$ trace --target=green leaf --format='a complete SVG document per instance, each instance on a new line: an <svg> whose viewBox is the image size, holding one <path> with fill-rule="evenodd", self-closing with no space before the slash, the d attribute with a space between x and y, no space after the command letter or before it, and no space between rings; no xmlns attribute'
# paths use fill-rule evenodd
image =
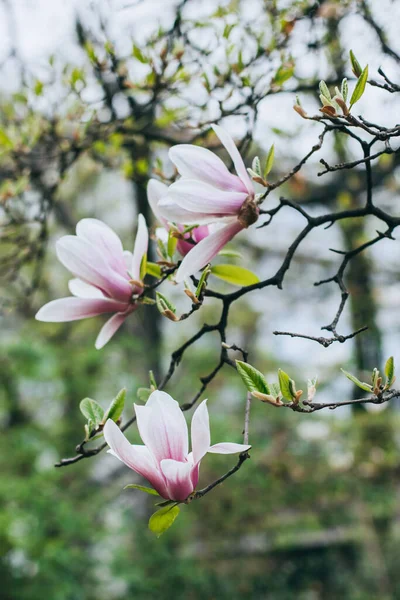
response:
<svg viewBox="0 0 400 600"><path fill-rule="evenodd" d="M36 80L34 86L34 92L36 96L41 96L43 93L44 85L42 81L38 80Z"/></svg>
<svg viewBox="0 0 400 600"><path fill-rule="evenodd" d="M329 101L331 100L331 95L325 81L320 81L319 86L320 91L323 96Z"/></svg>
<svg viewBox="0 0 400 600"><path fill-rule="evenodd" d="M146 273L152 276L157 278L161 278L162 277L162 273L161 266L155 263L151 262L147 262L146 271Z"/></svg>
<svg viewBox="0 0 400 600"><path fill-rule="evenodd" d="M108 419L112 419L116 423L122 414L124 408L126 395L126 389L124 388L118 392L117 396L113 399L108 408L103 418L103 423Z"/></svg>
<svg viewBox="0 0 400 600"><path fill-rule="evenodd" d="M168 506L172 504L176 504L176 502L172 500L166 500L159 502L155 503L155 506Z"/></svg>
<svg viewBox="0 0 400 600"><path fill-rule="evenodd" d="M168 255L172 258L175 252L178 240L175 236L171 235L171 229L169 232L167 246Z"/></svg>
<svg viewBox="0 0 400 600"><path fill-rule="evenodd" d="M211 91L211 85L208 77L206 73L205 72L202 74L203 80L203 84L209 94Z"/></svg>
<svg viewBox="0 0 400 600"><path fill-rule="evenodd" d="M240 48L238 55L238 67L239 71L242 71L244 67L243 56L242 50Z"/></svg>
<svg viewBox="0 0 400 600"><path fill-rule="evenodd" d="M93 44L87 40L88 41L85 41L84 47L89 58L92 63L97 63L98 61L97 56L95 52Z"/></svg>
<svg viewBox="0 0 400 600"><path fill-rule="evenodd" d="M152 370L149 370L149 377L150 385L156 389L158 388L154 374Z"/></svg>
<svg viewBox="0 0 400 600"><path fill-rule="evenodd" d="M368 64L362 72L358 80L350 100L350 107L351 107L361 98L364 93L366 85L368 78Z"/></svg>
<svg viewBox="0 0 400 600"><path fill-rule="evenodd" d="M273 83L276 85L280 86L292 77L294 73L294 64L290 62L281 66L277 71L273 79Z"/></svg>
<svg viewBox="0 0 400 600"><path fill-rule="evenodd" d="M171 527L175 520L178 516L180 512L180 508L176 505L171 507L168 506L160 509L151 516L148 525L150 530L154 533L159 537L168 529Z"/></svg>
<svg viewBox="0 0 400 600"><path fill-rule="evenodd" d="M146 402L148 399L153 390L149 388L147 388L141 387L143 388L138 388L137 392L137 396L141 401Z"/></svg>
<svg viewBox="0 0 400 600"><path fill-rule="evenodd" d="M147 254L144 254L141 261L140 268L140 280L143 281L147 271Z"/></svg>
<svg viewBox="0 0 400 600"><path fill-rule="evenodd" d="M4 131L0 129L0 147L2 146L7 148L11 148L13 147L13 143L11 140Z"/></svg>
<svg viewBox="0 0 400 600"><path fill-rule="evenodd" d="M375 389L380 373L378 369L376 368L374 368L372 374L371 381L372 379L372 388Z"/></svg>
<svg viewBox="0 0 400 600"><path fill-rule="evenodd" d="M387 380L386 385L390 387L394 380L395 367L394 366L394 361L393 357L389 357L389 358L386 362L384 370Z"/></svg>
<svg viewBox="0 0 400 600"><path fill-rule="evenodd" d="M222 249L218 254L218 256L222 256L234 258L242 258L242 254L241 253L234 250L228 249Z"/></svg>
<svg viewBox="0 0 400 600"><path fill-rule="evenodd" d="M102 407L94 400L90 398L86 398L81 401L79 406L81 412L88 420L92 420L96 427L101 423L104 415L104 411Z"/></svg>
<svg viewBox="0 0 400 600"><path fill-rule="evenodd" d="M355 56L352 50L350 50L350 58L352 69L354 74L357 78L361 76L362 70L361 66Z"/></svg>
<svg viewBox="0 0 400 600"><path fill-rule="evenodd" d="M156 292L156 302L158 310L162 313L164 313L166 309L172 311L175 315L176 311L176 308L164 295L159 292Z"/></svg>
<svg viewBox="0 0 400 600"><path fill-rule="evenodd" d="M345 102L347 101L348 93L348 83L346 78L345 77L342 81L341 88L341 93Z"/></svg>
<svg viewBox="0 0 400 600"><path fill-rule="evenodd" d="M76 67L71 72L70 78L70 82L73 88L79 81L84 82L85 80L85 75L83 70Z"/></svg>
<svg viewBox="0 0 400 600"><path fill-rule="evenodd" d="M87 432L87 439L91 438L90 437L91 432L96 428L96 424L95 423L92 419L88 419L88 421L86 425L85 426L85 432Z"/></svg>
<svg viewBox="0 0 400 600"><path fill-rule="evenodd" d="M252 163L252 170L255 172L256 176L262 177L261 176L261 165L260 160L258 156L255 156Z"/></svg>
<svg viewBox="0 0 400 600"><path fill-rule="evenodd" d="M295 396L294 392L295 392L294 382L287 373L280 369L278 371L278 375L280 388L283 398L289 401L293 400Z"/></svg>
<svg viewBox="0 0 400 600"><path fill-rule="evenodd" d="M161 255L164 260L168 260L168 254L165 245L161 239L157 239L157 245Z"/></svg>
<svg viewBox="0 0 400 600"><path fill-rule="evenodd" d="M251 168L247 168L247 171L251 178L256 180L256 179L260 177L260 175L252 169Z"/></svg>
<svg viewBox="0 0 400 600"><path fill-rule="evenodd" d="M247 286L255 284L259 282L259 278L252 272L244 268L234 265L226 264L222 264L211 267L211 273L215 276L225 281L234 285L243 286Z"/></svg>
<svg viewBox="0 0 400 600"><path fill-rule="evenodd" d="M372 386L364 382L362 382L355 377L355 376L348 372L343 369L341 369L341 370L349 380L350 380L357 386L361 389L365 391L370 392L372 391Z"/></svg>
<svg viewBox="0 0 400 600"><path fill-rule="evenodd" d="M325 99L327 98L321 94L319 96L321 102L323 106L333 106L332 100Z"/></svg>
<svg viewBox="0 0 400 600"><path fill-rule="evenodd" d="M207 281L209 275L211 271L210 265L207 265L202 272L195 292L195 297L199 298Z"/></svg>
<svg viewBox="0 0 400 600"><path fill-rule="evenodd" d="M223 35L224 38L227 39L229 37L230 33L235 26L235 24L226 24L224 28Z"/></svg>
<svg viewBox="0 0 400 600"><path fill-rule="evenodd" d="M136 484L128 484L123 488L124 490L129 489L136 489L140 491L142 491L151 495L159 496L158 492L152 488Z"/></svg>
<svg viewBox="0 0 400 600"><path fill-rule="evenodd" d="M194 225L187 226L180 232L183 234L189 233L191 232L199 226L198 224L192 224Z"/></svg>
<svg viewBox="0 0 400 600"><path fill-rule="evenodd" d="M267 177L271 170L274 162L274 144L272 144L267 156L264 172L264 179Z"/></svg>
<svg viewBox="0 0 400 600"><path fill-rule="evenodd" d="M279 384L275 383L271 383L273 384L270 384L271 394L273 396L276 398L277 397L280 395L280 388Z"/></svg>
<svg viewBox="0 0 400 600"><path fill-rule="evenodd" d="M268 384L265 379L262 373L247 363L237 360L236 361L237 370L243 381L245 385L250 392L257 391L269 395L270 391Z"/></svg>
<svg viewBox="0 0 400 600"><path fill-rule="evenodd" d="M132 52L132 56L141 62L141 63L146 64L148 61L146 57L144 55L139 47L135 45L133 45Z"/></svg>

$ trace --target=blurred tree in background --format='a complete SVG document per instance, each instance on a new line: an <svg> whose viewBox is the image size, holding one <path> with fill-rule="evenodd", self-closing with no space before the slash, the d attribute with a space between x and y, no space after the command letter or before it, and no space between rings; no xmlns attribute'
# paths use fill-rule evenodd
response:
<svg viewBox="0 0 400 600"><path fill-rule="evenodd" d="M318 82L323 78L331 88L350 74L348 54L351 47L376 80L379 67L399 82L400 50L396 36L400 15L396 2L275 0L93 3L77 7L67 45L33 61L21 52L20 30L29 19L29 2L21 16L20 3L7 0L0 4L7 40L3 46L0 124L0 296L1 300L0 391L1 463L0 570L4 600L77 600L133 598L237 598L386 600L400 598L400 579L397 566L400 537L398 524L399 418L396 410L298 414L253 402L251 442L257 450L239 473L204 499L185 508L175 526L158 540L146 528L151 505L135 490L121 491L134 475L104 454L58 470L53 466L82 439L84 420L77 407L81 399L90 395L105 407L121 386L128 389L125 419L130 418L138 389L148 385L148 369L158 378L168 367L170 353L204 322L214 322L217 300L211 299L184 325L167 322L151 306L129 319L120 334L100 353L92 347L99 322L44 325L33 320L37 308L66 288L66 271L55 261L54 242L63 234L73 232L77 220L90 215L109 223L131 247L138 211L152 224L145 189L150 176L175 177L166 153L174 143L200 143L218 151L218 141L206 126L214 121L229 124L248 163L275 143L274 182L285 176L315 144L321 131L316 122L302 120L292 109L297 93L310 115L318 110ZM313 283L334 273L339 263L328 247L352 250L373 236L379 222L373 217L346 221L312 235L293 260L283 291L272 289L242 298L233 307L228 339L251 350L251 362L268 374L287 367L301 382L318 372L323 400L350 398L353 390L337 369L350 363L361 378L397 350L399 281L397 243L387 240L351 261L346 282L351 295L342 326L352 331L367 325L369 330L343 345L335 344L325 349L311 341L272 336L274 328L318 335L320 326L330 322L337 308L338 290L333 286L313 287ZM363 168L340 170L319 178L318 154L269 197L268 204L283 194L311 212L323 208L353 209L362 205L367 187ZM234 243L261 278L274 273L302 224L299 215L281 211L273 229L260 229ZM208 387L213 438L241 437L244 387L234 372L224 367ZM212 335L191 348L167 390L182 403L192 397L199 378L214 369L221 347ZM373 165L373 186L380 205L398 216L399 154L382 154ZM371 84L359 105L361 115L389 126L396 124L396 95ZM335 132L323 152L330 165L359 158L352 140ZM210 456L202 467L203 482L217 478L227 465L224 457ZM217 281L215 289L233 289ZM185 306L177 290L173 300Z"/></svg>

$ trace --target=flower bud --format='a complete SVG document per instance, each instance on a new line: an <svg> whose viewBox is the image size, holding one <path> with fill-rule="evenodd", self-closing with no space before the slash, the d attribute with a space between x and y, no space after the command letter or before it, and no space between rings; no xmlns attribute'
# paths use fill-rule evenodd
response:
<svg viewBox="0 0 400 600"><path fill-rule="evenodd" d="M191 290L186 288L187 289L184 289L185 294L192 300L193 304L197 304L196 305L200 303L198 299L195 295Z"/></svg>
<svg viewBox="0 0 400 600"><path fill-rule="evenodd" d="M303 118L307 118L308 116L306 112L302 107L297 104L296 103L293 107L294 110Z"/></svg>

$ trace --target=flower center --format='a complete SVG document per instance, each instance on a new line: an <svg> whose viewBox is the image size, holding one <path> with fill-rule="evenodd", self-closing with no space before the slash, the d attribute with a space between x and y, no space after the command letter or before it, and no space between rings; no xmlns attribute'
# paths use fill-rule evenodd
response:
<svg viewBox="0 0 400 600"><path fill-rule="evenodd" d="M241 225L245 228L247 228L258 220L259 214L259 209L256 204L253 196L248 196L242 205L239 211L238 215L238 219Z"/></svg>

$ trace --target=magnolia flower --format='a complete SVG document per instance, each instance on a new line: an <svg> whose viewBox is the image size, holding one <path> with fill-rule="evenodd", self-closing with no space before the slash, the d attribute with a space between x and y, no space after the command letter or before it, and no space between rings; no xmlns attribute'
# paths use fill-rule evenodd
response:
<svg viewBox="0 0 400 600"><path fill-rule="evenodd" d="M169 156L182 178L168 187L167 195L158 202L157 209L161 216L168 221L188 225L196 224L201 225L217 222L224 222L223 226L200 241L185 256L176 274L176 281L182 281L202 268L214 258L218 253L238 232L254 223L258 219L259 211L255 201L255 191L243 161L230 135L221 126L213 125L213 129L228 152L234 164L237 175L231 173L219 157L208 149L193 145L183 144L172 147L169 152Z"/></svg>
<svg viewBox="0 0 400 600"><path fill-rule="evenodd" d="M139 433L145 445L131 445L119 428L111 419L107 421L104 428L104 437L110 448L109 452L133 470L147 479L158 493L164 498L179 502L184 501L195 489L198 483L200 462L206 453L232 454L248 450L251 446L234 443L221 443L211 446L209 418L206 400L201 403L192 417L191 430L192 452L188 453L188 430L186 421L178 403L169 394L155 390L150 396L145 406L134 405Z"/></svg>
<svg viewBox="0 0 400 600"><path fill-rule="evenodd" d="M95 348L100 349L108 342L129 315L139 307L135 299L143 293L144 287L140 279L140 269L143 256L147 253L148 243L148 233L144 217L139 214L137 234L133 253L123 250L122 243L113 230L100 220L87 218L80 221L76 227L76 236L67 235L57 241L56 250L59 260L76 278L69 281L69 289L73 296L52 301L41 308L36 315L36 320L48 322L64 322L82 319L106 313L115 313L103 326L95 342Z"/></svg>
<svg viewBox="0 0 400 600"><path fill-rule="evenodd" d="M167 196L169 187L156 179L150 179L148 183L147 192L148 199L153 213L159 222L169 232L171 227L167 219L164 218L158 207L161 200ZM176 249L183 257L198 243L210 234L208 225L201 225L182 235L186 239L178 239ZM182 231L186 228L181 224L177 224L178 231ZM188 213L188 217L191 217L190 213Z"/></svg>

